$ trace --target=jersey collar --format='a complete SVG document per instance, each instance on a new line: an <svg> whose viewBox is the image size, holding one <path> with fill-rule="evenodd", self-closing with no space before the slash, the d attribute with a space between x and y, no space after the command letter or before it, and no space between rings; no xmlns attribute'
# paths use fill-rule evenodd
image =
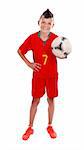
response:
<svg viewBox="0 0 84 150"><path fill-rule="evenodd" d="M48 39L42 42L45 44L46 44L46 43L50 36L50 32L49 31L48 38ZM40 30L38 33L38 37L42 40L40 37Z"/></svg>

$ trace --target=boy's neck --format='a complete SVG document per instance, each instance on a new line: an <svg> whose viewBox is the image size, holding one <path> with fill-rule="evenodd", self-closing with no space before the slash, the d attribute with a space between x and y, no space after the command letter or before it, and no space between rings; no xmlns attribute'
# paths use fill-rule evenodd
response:
<svg viewBox="0 0 84 150"><path fill-rule="evenodd" d="M44 32L40 31L40 38L44 41L46 41L48 39L50 32Z"/></svg>
<svg viewBox="0 0 84 150"><path fill-rule="evenodd" d="M44 32L40 31L40 36L44 38L48 37L50 33L51 32Z"/></svg>

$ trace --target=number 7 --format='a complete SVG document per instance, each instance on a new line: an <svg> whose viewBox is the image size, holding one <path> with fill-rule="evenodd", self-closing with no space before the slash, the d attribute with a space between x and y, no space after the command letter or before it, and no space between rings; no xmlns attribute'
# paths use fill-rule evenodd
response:
<svg viewBox="0 0 84 150"><path fill-rule="evenodd" d="M42 64L46 65L48 57L46 54L43 54L42 56L44 59L44 63Z"/></svg>

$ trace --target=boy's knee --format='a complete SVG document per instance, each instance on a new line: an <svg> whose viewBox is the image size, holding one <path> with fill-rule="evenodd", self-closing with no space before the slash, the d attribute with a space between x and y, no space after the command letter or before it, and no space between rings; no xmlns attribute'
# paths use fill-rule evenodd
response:
<svg viewBox="0 0 84 150"><path fill-rule="evenodd" d="M50 105L54 104L54 98L47 98L48 104Z"/></svg>
<svg viewBox="0 0 84 150"><path fill-rule="evenodd" d="M40 98L33 98L32 103L33 104L38 105L40 101Z"/></svg>

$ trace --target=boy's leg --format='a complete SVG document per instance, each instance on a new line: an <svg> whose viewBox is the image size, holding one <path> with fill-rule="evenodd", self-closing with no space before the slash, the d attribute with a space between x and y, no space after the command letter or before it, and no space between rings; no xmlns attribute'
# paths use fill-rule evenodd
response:
<svg viewBox="0 0 84 150"><path fill-rule="evenodd" d="M52 123L54 111L54 99L53 98L49 98L47 99L48 103L48 124L47 131L49 134L51 138L56 138L57 136L57 135L52 126Z"/></svg>
<svg viewBox="0 0 84 150"><path fill-rule="evenodd" d="M40 99L38 98L34 99L36 98L33 98L30 110L30 115L29 122L29 126L25 133L23 134L22 138L23 140L27 140L30 136L32 133L33 135L34 130L32 128L35 116L37 109L37 107L40 101Z"/></svg>
<svg viewBox="0 0 84 150"><path fill-rule="evenodd" d="M47 78L46 83L47 95L48 99L47 97L48 105L48 117L49 121L48 119L49 122L47 123L52 124L53 117L54 111L54 97L58 96L58 75L57 77L49 78Z"/></svg>
<svg viewBox="0 0 84 150"><path fill-rule="evenodd" d="M40 98L33 98L30 110L30 114L29 121L29 126L32 127L33 125L34 120L36 112L37 112L37 107L40 101Z"/></svg>
<svg viewBox="0 0 84 150"><path fill-rule="evenodd" d="M47 98L48 104L48 124L51 125L52 123L54 111L54 98Z"/></svg>

